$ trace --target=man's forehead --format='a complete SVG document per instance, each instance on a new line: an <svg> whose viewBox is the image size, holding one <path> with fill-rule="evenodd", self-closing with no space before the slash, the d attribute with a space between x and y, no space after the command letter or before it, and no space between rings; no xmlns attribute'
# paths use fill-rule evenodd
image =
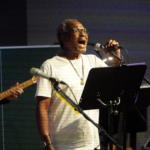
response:
<svg viewBox="0 0 150 150"><path fill-rule="evenodd" d="M67 28L71 29L76 28L84 28L82 24L80 22L76 21L71 21L73 22L70 22L67 24Z"/></svg>

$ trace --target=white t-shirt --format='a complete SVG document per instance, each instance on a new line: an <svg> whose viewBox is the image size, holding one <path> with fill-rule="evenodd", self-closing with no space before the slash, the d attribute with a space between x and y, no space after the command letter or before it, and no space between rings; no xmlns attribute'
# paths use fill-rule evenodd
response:
<svg viewBox="0 0 150 150"><path fill-rule="evenodd" d="M87 150L92 150L99 145L99 136L97 128L90 122L85 119L81 114L76 114L74 110L70 109L70 106L66 105L67 104L56 96L56 92L53 87L53 86L49 80L42 78L38 78L37 87L35 96L39 96L50 97L51 101L49 108L49 128L53 145L56 150L62 149L69 150L74 150L80 148ZM84 81L86 81L89 72L91 68L108 66L105 63L94 55L83 55L82 53L82 58L76 60L70 60L78 72L77 74L76 72L68 60L58 56L52 58L47 60L42 64L41 69L44 72L49 75L59 79L61 81L63 81L69 85L73 92L76 98L77 102L79 102L84 86L79 83L81 82L80 78L83 77L82 68L82 59L83 59ZM99 110L86 110L85 112L94 122L98 123L99 114ZM59 86L67 96L71 99L76 103L75 99L69 88L65 85L60 84ZM79 73L80 77L78 76Z"/></svg>

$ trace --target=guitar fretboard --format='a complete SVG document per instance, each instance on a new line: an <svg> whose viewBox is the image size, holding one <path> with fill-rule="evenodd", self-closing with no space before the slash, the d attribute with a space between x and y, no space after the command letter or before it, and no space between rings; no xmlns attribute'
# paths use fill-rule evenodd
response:
<svg viewBox="0 0 150 150"><path fill-rule="evenodd" d="M28 80L20 84L19 85L12 88L4 92L0 93L0 100L1 100L11 95L11 91L14 91L19 88L23 89L37 82L35 80L34 82L31 78L30 80Z"/></svg>

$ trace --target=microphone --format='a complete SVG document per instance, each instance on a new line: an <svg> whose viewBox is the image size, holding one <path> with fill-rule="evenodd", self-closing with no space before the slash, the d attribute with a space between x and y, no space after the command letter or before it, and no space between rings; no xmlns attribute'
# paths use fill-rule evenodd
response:
<svg viewBox="0 0 150 150"><path fill-rule="evenodd" d="M47 74L41 71L40 69L36 68L34 68L34 67L30 69L30 74L36 76L42 77L47 79L54 83L56 83L67 84L65 82L61 81L60 82L57 78L50 76Z"/></svg>
<svg viewBox="0 0 150 150"><path fill-rule="evenodd" d="M99 43L96 43L88 42L88 45L93 46L96 51L102 50L102 46L104 46ZM106 50L111 52L112 51L116 50L117 49L122 49L124 47L118 46L111 46L106 49Z"/></svg>

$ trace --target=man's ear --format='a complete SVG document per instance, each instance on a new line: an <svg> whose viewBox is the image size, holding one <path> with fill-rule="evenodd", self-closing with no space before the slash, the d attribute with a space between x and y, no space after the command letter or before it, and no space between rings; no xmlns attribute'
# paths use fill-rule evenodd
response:
<svg viewBox="0 0 150 150"><path fill-rule="evenodd" d="M63 43L67 42L67 36L65 35L61 35L60 38Z"/></svg>

